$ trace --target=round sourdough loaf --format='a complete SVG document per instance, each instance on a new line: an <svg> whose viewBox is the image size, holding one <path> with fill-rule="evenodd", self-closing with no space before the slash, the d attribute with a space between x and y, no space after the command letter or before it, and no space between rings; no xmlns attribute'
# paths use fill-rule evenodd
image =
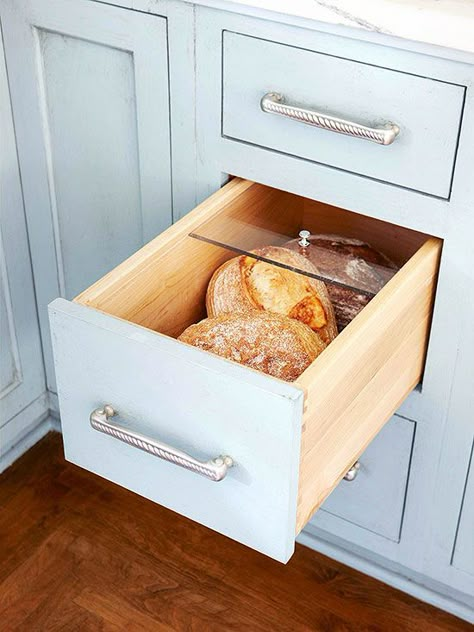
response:
<svg viewBox="0 0 474 632"><path fill-rule="evenodd" d="M279 314L265 311L252 310L247 313L222 314L212 318L208 318L188 327L178 338L181 341L268 374L286 381L294 381L325 348L326 344L317 333L301 322Z"/></svg>
<svg viewBox="0 0 474 632"><path fill-rule="evenodd" d="M337 334L336 320L332 304L324 282L289 269L285 266L318 275L318 269L306 258L300 254L285 248L269 246L251 252L264 260L249 256L242 256L231 259L217 269L211 279L207 289L206 306L209 318L224 313L248 313L254 310L268 311L284 315L308 325L327 344L333 340ZM270 262L276 262L283 265L275 265Z"/></svg>
<svg viewBox="0 0 474 632"><path fill-rule="evenodd" d="M399 269L389 258L365 242L355 239L333 234L315 234L308 237L309 246L302 248L298 239L292 240L284 245L304 257L316 266L321 276L326 277L326 284L335 313L339 331L343 330L371 300L371 296L365 292L356 290L365 290L375 295L394 275ZM338 284L331 283L331 279L347 285L352 287L344 287Z"/></svg>

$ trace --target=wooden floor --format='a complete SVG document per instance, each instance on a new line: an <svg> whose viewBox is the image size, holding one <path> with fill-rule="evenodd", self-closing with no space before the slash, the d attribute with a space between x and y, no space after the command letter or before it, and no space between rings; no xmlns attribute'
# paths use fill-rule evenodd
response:
<svg viewBox="0 0 474 632"><path fill-rule="evenodd" d="M243 630L247 632L310 631L422 631L471 630L468 624L301 546L286 567L65 462L59 434L50 434L0 477L0 630L7 632L125 630L132 632L144 630L213 631Z"/></svg>

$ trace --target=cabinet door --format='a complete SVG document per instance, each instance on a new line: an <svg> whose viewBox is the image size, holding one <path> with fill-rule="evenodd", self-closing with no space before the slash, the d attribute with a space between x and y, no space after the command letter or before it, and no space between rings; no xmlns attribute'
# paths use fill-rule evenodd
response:
<svg viewBox="0 0 474 632"><path fill-rule="evenodd" d="M15 144L2 42L0 32L0 136L1 140L0 163L1 226L0 233L0 456L18 436L13 418L42 394L45 389L42 356L26 230L18 165Z"/></svg>
<svg viewBox="0 0 474 632"><path fill-rule="evenodd" d="M332 533L344 528L341 524L341 520L345 522L345 531L349 531L348 524L355 525L365 531L366 542L373 533L380 537L373 539L379 541L381 537L394 542L399 542L401 532L415 430L415 422L394 415L360 457L358 471L354 480L343 480L325 502L321 511L315 515L313 523L316 527L329 528ZM358 529L352 529L355 539L358 534ZM327 516L328 512L332 519Z"/></svg>
<svg viewBox="0 0 474 632"><path fill-rule="evenodd" d="M45 352L48 386L55 390L46 307L56 296L73 297L170 224L172 219L171 194L168 69L166 19L87 0L6 0L1 4L5 45L28 225L31 237L31 251L38 298L39 317Z"/></svg>

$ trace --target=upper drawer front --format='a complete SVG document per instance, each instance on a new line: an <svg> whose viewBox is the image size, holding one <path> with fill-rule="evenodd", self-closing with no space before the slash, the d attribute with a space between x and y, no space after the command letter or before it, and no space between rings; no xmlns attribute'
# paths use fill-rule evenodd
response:
<svg viewBox="0 0 474 632"><path fill-rule="evenodd" d="M354 173L444 198L449 198L465 91L465 87L268 41L225 31L223 39L223 133L226 137L246 142ZM392 122L399 126L400 132L392 144L385 146L360 138L355 138L262 111L260 105L262 97L269 92L281 93L286 103L376 128Z"/></svg>

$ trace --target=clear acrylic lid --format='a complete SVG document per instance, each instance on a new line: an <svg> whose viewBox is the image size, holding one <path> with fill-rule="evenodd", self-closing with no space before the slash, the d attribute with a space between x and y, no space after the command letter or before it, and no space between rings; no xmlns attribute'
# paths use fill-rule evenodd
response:
<svg viewBox="0 0 474 632"><path fill-rule="evenodd" d="M282 204L280 198L278 204L259 204L258 211L254 213L246 209L234 208L205 221L189 236L230 250L239 255L245 255L282 267L371 298L394 276L399 267L386 254L364 240L364 235L353 226L349 227L327 218L327 207L323 206L324 216L315 209L312 213L295 203L299 198L288 195L289 205ZM288 249L300 256L294 257L281 256L280 248ZM347 214L347 211L334 210ZM335 229L344 233L338 234Z"/></svg>

